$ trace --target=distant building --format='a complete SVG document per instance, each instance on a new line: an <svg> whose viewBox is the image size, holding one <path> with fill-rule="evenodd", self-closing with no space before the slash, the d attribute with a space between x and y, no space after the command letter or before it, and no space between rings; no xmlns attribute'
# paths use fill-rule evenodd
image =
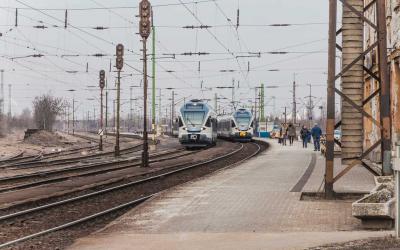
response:
<svg viewBox="0 0 400 250"><path fill-rule="evenodd" d="M393 141L400 140L400 116L398 112L400 112L400 69L399 65L400 59L400 0L386 0L387 12L387 29L388 55L391 83L391 101L392 119L392 135ZM380 129L368 119L364 117L364 149L368 148L380 138ZM371 95L379 86L378 82L367 74L365 74L364 97L365 98ZM380 121L379 106L379 95L363 108L377 120ZM366 23L365 25L365 39L364 43L366 48L372 45L376 40L376 31ZM376 73L377 71L377 53L375 49L373 52L368 54L365 59L365 66ZM374 22L376 21L376 13L375 6L366 12L366 17ZM372 155L372 160L380 160L380 150L379 147ZM372 0L366 0L364 4L368 4Z"/></svg>

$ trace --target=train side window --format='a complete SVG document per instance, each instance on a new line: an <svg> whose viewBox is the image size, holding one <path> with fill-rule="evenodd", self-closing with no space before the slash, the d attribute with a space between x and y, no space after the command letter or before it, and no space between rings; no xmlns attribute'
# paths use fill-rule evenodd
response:
<svg viewBox="0 0 400 250"><path fill-rule="evenodd" d="M254 122L253 120L250 126L251 127L253 127L254 123Z"/></svg>
<svg viewBox="0 0 400 250"><path fill-rule="evenodd" d="M179 127L183 127L183 123L181 118L179 117L178 121L179 123Z"/></svg>
<svg viewBox="0 0 400 250"><path fill-rule="evenodd" d="M232 119L231 124L232 129L233 128L236 127L235 123Z"/></svg>
<svg viewBox="0 0 400 250"><path fill-rule="evenodd" d="M204 125L207 127L211 127L211 118L210 116L207 120L206 124Z"/></svg>

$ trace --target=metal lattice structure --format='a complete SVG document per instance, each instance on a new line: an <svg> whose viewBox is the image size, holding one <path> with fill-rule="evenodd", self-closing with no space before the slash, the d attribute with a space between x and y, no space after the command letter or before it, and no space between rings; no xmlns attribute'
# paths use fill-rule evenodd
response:
<svg viewBox="0 0 400 250"><path fill-rule="evenodd" d="M382 158L382 174L387 175L392 174L391 163L391 131L390 98L390 83L388 67L387 50L386 11L386 5L385 0L372 0L366 3L362 0L329 0L329 31L327 109L326 148L325 191L326 198L333 198L335 194L334 189L334 183L351 170L354 166L363 164L362 160L378 147L381 146ZM363 149L358 140L354 150L351 154L346 154L346 167L338 174L334 176L334 147L335 143L342 147L340 142L334 140L334 130L342 126L347 126L348 131L357 129L355 137L362 137L357 126L349 126L354 120L358 120L365 118L371 120L381 131L381 138L368 149ZM379 83L379 89L366 98L361 94L361 100L358 99L364 88L363 84L359 85L359 81L355 81L353 86L343 86L351 77L357 76L357 71L360 67L363 69L362 76L367 73ZM359 46L360 42L357 37L363 38L363 33L354 32L350 29L356 29L361 26L368 25L376 30L377 38L376 42L370 46L361 50ZM379 94L380 101L379 109L380 113L380 121L376 120L373 116L366 112L363 107ZM370 69L364 66L364 59L367 54L375 50L377 48L378 60L378 74L376 74ZM338 94L342 100L342 108L345 107L345 111L342 110L343 121L335 121L335 94ZM336 71L336 64L337 50L343 53L344 57L346 52L352 55L342 59L343 65L338 74ZM337 30L337 21L338 1L343 4L343 27ZM376 23L368 19L365 15L366 11L370 10L375 5L376 13ZM345 43L349 41L350 47L344 47L337 44L337 35L349 35L341 40ZM336 82L340 78L342 79L342 90L336 89ZM360 125L356 121L353 125ZM346 59L351 58L350 62L344 59ZM362 5L360 9L360 2Z"/></svg>

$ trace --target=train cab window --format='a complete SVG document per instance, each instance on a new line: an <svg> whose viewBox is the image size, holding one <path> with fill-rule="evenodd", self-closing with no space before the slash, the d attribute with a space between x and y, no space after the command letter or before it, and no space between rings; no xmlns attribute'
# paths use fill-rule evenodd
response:
<svg viewBox="0 0 400 250"><path fill-rule="evenodd" d="M232 119L231 124L232 129L233 128L236 127L235 123Z"/></svg>
<svg viewBox="0 0 400 250"><path fill-rule="evenodd" d="M211 127L211 117L209 117L206 122L205 126L207 127Z"/></svg>
<svg viewBox="0 0 400 250"><path fill-rule="evenodd" d="M179 127L183 127L183 123L181 118L179 117L178 121L179 125Z"/></svg>
<svg viewBox="0 0 400 250"><path fill-rule="evenodd" d="M218 124L216 119L214 118L212 118L211 123L212 123L212 127L214 130L217 129Z"/></svg>

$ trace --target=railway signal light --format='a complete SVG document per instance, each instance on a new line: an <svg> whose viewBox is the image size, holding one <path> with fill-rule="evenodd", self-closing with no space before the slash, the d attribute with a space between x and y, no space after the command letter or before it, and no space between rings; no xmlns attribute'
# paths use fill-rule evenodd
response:
<svg viewBox="0 0 400 250"><path fill-rule="evenodd" d="M99 76L100 80L99 82L99 86L102 90L105 86L105 72L106 71L102 70L99 72Z"/></svg>
<svg viewBox="0 0 400 250"><path fill-rule="evenodd" d="M139 13L140 19L139 28L139 32L142 38L146 39L149 37L151 29L151 5L149 1L147 0L142 0L139 5Z"/></svg>
<svg viewBox="0 0 400 250"><path fill-rule="evenodd" d="M122 44L118 44L116 47L116 67L119 71L120 70L123 68L124 61L123 59L124 51L124 46Z"/></svg>

